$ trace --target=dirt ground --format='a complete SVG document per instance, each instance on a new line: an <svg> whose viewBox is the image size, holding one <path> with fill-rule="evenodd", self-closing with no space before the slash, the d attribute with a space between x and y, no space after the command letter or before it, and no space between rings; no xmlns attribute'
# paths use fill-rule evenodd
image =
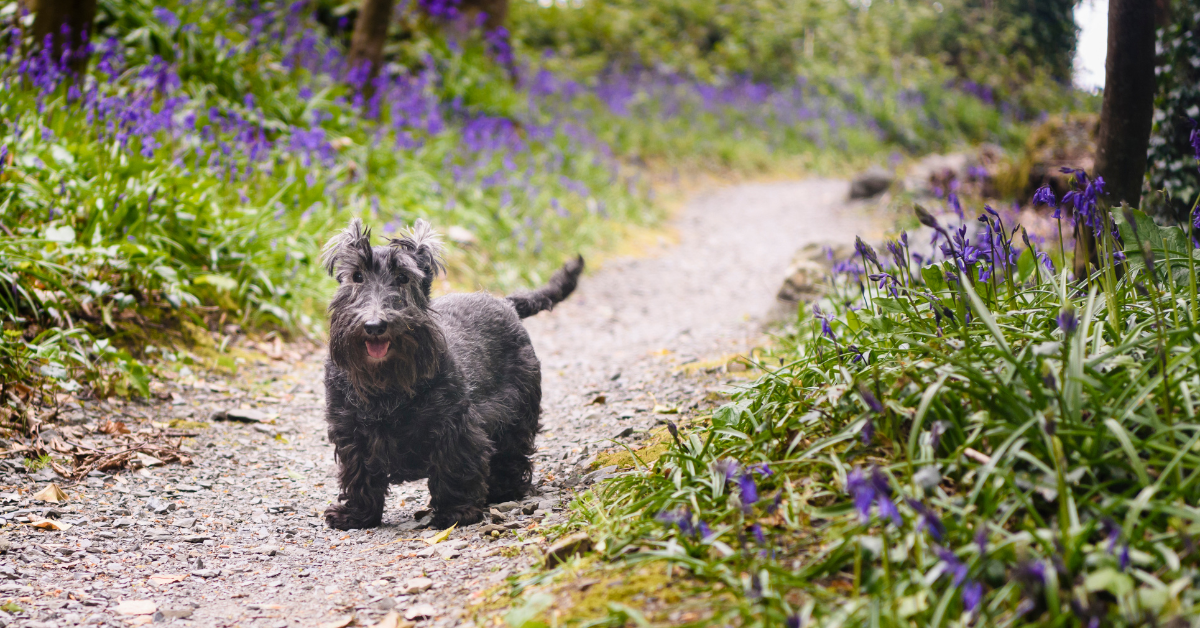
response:
<svg viewBox="0 0 1200 628"><path fill-rule="evenodd" d="M451 531L443 540L423 525L428 495L423 482L394 487L380 529L344 532L328 529L320 515L337 494L331 447L325 442L321 347L284 346L274 360L244 368L240 376L225 380L187 375L168 383L169 400L158 403L87 402L71 406L64 416L61 439L98 446L111 437L96 430L107 421L121 421L133 432L122 439L152 438L171 419L205 422L221 411L242 420L211 421L209 428L182 427L188 464L154 464L116 476L96 472L79 483L66 482L47 469L29 475L11 459L0 470L0 603L0 626L54 627L162 622L188 626L371 626L392 609L423 627L465 625L473 599L531 564L548 544L541 531L566 517L562 511L573 495L612 470L590 470L591 457L617 440L634 446L667 412L691 413L717 402L738 379L722 365L761 340L763 323L792 254L805 243L850 240L870 226L864 212L846 204L847 182L811 180L801 182L739 185L694 198L670 226L677 237L665 238L636 257L613 259L584 277L577 292L557 309L525 321L543 364L543 424L535 480L539 492L523 502L495 505L497 515L481 524ZM55 505L30 499L50 481L62 485L70 499ZM44 530L29 525L44 518L67 530Z"/></svg>

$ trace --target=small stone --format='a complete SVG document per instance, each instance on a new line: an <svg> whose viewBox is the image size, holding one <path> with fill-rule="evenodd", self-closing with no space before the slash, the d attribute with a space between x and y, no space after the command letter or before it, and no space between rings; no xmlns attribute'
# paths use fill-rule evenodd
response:
<svg viewBox="0 0 1200 628"><path fill-rule="evenodd" d="M190 528L196 523L196 518L181 518L175 520L172 525L176 527L183 528Z"/></svg>
<svg viewBox="0 0 1200 628"><path fill-rule="evenodd" d="M197 485L187 484L180 484L175 486L175 490L183 492L197 492L203 490L201 486Z"/></svg>
<svg viewBox="0 0 1200 628"><path fill-rule="evenodd" d="M221 569L210 568L205 569L198 569L190 571L190 574L197 577L206 579L218 577L221 573Z"/></svg>
<svg viewBox="0 0 1200 628"><path fill-rule="evenodd" d="M507 513L522 506L517 502L510 501L497 504L492 508L498 511L503 513Z"/></svg>
<svg viewBox="0 0 1200 628"><path fill-rule="evenodd" d="M586 533L576 533L563 538L551 545L547 550L545 561L546 567L553 567L565 561L571 557L581 555L589 551L592 547L592 541Z"/></svg>
<svg viewBox="0 0 1200 628"><path fill-rule="evenodd" d="M208 540L211 540L211 537L200 535L187 535L182 540L189 543L202 543Z"/></svg>
<svg viewBox="0 0 1200 628"><path fill-rule="evenodd" d="M214 420L225 421L232 421L256 423L267 420L271 417L265 413L258 410L252 409L235 408L224 411L219 411L213 414L211 418Z"/></svg>
<svg viewBox="0 0 1200 628"><path fill-rule="evenodd" d="M371 603L371 606L380 610L390 610L396 606L396 602L392 597L385 596Z"/></svg>
<svg viewBox="0 0 1200 628"><path fill-rule="evenodd" d="M421 603L413 606L407 609L404 614L405 619L412 621L423 618L428 618L433 617L436 612L432 605L425 603Z"/></svg>
<svg viewBox="0 0 1200 628"><path fill-rule="evenodd" d="M279 552L280 548L274 545L263 545L253 549L252 552L258 554L264 554L270 556L274 556Z"/></svg>
<svg viewBox="0 0 1200 628"><path fill-rule="evenodd" d="M193 614L194 609L187 607L178 607L174 608L164 608L159 611L163 617L168 619L185 618L189 617Z"/></svg>
<svg viewBox="0 0 1200 628"><path fill-rule="evenodd" d="M112 527L116 528L127 527L135 525L136 520L132 518L118 518L112 522Z"/></svg>
<svg viewBox="0 0 1200 628"><path fill-rule="evenodd" d="M117 614L126 615L152 615L156 610L156 603L150 600L124 600L117 605L114 610Z"/></svg>
<svg viewBox="0 0 1200 628"><path fill-rule="evenodd" d="M556 505L556 502L552 500L545 500L538 502L538 510L546 512L551 512Z"/></svg>
<svg viewBox="0 0 1200 628"><path fill-rule="evenodd" d="M861 199L873 197L887 190L891 185L894 179L891 173L879 166L873 166L854 178L851 183L850 199Z"/></svg>
<svg viewBox="0 0 1200 628"><path fill-rule="evenodd" d="M400 590L402 595L410 595L420 593L428 590L432 587L433 583L431 579L423 577L415 577L406 581Z"/></svg>

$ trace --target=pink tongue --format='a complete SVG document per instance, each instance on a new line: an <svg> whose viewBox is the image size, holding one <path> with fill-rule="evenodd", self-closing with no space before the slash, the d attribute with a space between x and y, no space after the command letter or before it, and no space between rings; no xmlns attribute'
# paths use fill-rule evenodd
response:
<svg viewBox="0 0 1200 628"><path fill-rule="evenodd" d="M369 356L376 359L383 358L386 354L390 345L390 341L366 341L366 345Z"/></svg>

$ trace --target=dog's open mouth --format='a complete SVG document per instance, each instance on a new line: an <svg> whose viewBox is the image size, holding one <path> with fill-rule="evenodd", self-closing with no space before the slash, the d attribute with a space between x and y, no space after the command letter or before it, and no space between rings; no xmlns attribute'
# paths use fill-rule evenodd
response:
<svg viewBox="0 0 1200 628"><path fill-rule="evenodd" d="M390 346L390 341L386 340L368 340L365 342L368 354L371 358L380 359L384 358L386 355Z"/></svg>

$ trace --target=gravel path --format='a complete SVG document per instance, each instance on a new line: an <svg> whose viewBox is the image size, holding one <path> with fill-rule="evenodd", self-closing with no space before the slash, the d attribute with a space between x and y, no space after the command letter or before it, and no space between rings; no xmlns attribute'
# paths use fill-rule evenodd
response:
<svg viewBox="0 0 1200 628"><path fill-rule="evenodd" d="M428 495L422 482L393 488L379 529L344 532L327 529L319 515L336 495L331 448L324 440L321 348L259 346L280 359L250 365L233 381L205 381L187 373L167 384L170 401L158 404L87 402L68 411L58 437L72 443L103 445L110 436L96 430L107 420L118 420L147 438L171 419L205 420L215 412L236 409L250 421L216 421L186 445L194 464L149 467L115 476L96 474L65 488L71 499L59 505L33 501L31 494L57 478L49 469L27 476L13 458L0 467L0 515L7 524L0 533L0 599L15 603L0 611L0 625L59 627L87 624L135 625L157 621L189 626L338 626L353 616L358 625L371 626L393 608L422 626L458 626L465 609L484 592L531 563L546 544L540 530L563 519L562 505L606 470L580 477L591 456L617 438L634 445L657 419L656 406L690 412L715 399L731 377L720 369L679 369L688 363L721 364L721 358L753 346L793 251L810 241L847 241L870 225L860 211L845 206L845 182L810 180L805 182L745 185L721 190L690 202L675 223L679 244L658 246L643 257L614 260L584 278L577 293L554 311L526 321L544 368L544 425L535 480L541 492L522 503L499 505L491 522L452 531L444 542L428 544L437 531L422 527ZM45 518L74 525L66 531L37 531L23 521Z"/></svg>

